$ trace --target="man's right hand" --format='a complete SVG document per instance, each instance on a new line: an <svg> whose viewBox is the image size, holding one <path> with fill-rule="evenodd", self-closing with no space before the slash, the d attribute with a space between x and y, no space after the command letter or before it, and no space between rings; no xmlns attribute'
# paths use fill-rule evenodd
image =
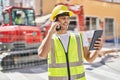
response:
<svg viewBox="0 0 120 80"><path fill-rule="evenodd" d="M49 30L49 32L53 34L54 33L56 32L56 28L61 25L60 24L59 22L52 22L52 24Z"/></svg>

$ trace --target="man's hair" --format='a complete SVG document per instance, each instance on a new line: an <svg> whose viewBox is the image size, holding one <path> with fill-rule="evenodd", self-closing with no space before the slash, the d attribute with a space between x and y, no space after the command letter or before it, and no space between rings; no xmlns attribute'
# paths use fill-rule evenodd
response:
<svg viewBox="0 0 120 80"><path fill-rule="evenodd" d="M55 17L64 16L70 16L68 12L64 12L64 13L59 14Z"/></svg>
<svg viewBox="0 0 120 80"><path fill-rule="evenodd" d="M56 17L55 21L59 20L58 19L58 17L63 16L70 16L68 12L63 12L65 13L58 14Z"/></svg>
<svg viewBox="0 0 120 80"><path fill-rule="evenodd" d="M20 16L21 18L21 14L20 14L15 15L19 18Z"/></svg>

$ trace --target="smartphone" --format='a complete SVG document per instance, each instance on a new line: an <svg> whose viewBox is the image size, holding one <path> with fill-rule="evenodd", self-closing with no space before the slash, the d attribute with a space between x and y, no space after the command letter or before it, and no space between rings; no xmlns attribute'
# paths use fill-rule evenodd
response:
<svg viewBox="0 0 120 80"><path fill-rule="evenodd" d="M103 32L103 30L95 30L94 34L93 35L92 40L90 44L89 50L95 50L94 47L95 41L97 41L99 37L100 38L102 36Z"/></svg>
<svg viewBox="0 0 120 80"><path fill-rule="evenodd" d="M61 28L61 26L57 26L56 29L56 31L59 31ZM56 17L55 22L59 20L57 19Z"/></svg>

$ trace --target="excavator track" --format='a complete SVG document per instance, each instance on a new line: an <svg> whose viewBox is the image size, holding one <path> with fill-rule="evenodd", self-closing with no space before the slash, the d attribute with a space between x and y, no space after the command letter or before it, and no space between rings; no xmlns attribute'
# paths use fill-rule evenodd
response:
<svg viewBox="0 0 120 80"><path fill-rule="evenodd" d="M5 70L10 69L21 68L30 66L35 65L46 64L47 62L47 60L45 59L40 59L37 54L37 49L32 49L30 50L25 50L13 51L5 52L1 54L0 55L0 70Z"/></svg>

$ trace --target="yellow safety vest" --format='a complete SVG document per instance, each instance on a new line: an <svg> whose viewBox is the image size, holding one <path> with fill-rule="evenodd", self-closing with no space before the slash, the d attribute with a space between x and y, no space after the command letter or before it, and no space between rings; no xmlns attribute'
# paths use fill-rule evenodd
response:
<svg viewBox="0 0 120 80"><path fill-rule="evenodd" d="M54 36L52 40L51 53L48 54L48 70L49 80L86 80L85 76L85 72L83 64L83 53L84 55L83 51L82 36L80 35L74 35L72 32L69 37L68 50L69 51L65 52L63 45L60 40L59 37L55 36Z"/></svg>
<svg viewBox="0 0 120 80"><path fill-rule="evenodd" d="M20 18L16 18L15 20L15 24L22 24L22 20Z"/></svg>

